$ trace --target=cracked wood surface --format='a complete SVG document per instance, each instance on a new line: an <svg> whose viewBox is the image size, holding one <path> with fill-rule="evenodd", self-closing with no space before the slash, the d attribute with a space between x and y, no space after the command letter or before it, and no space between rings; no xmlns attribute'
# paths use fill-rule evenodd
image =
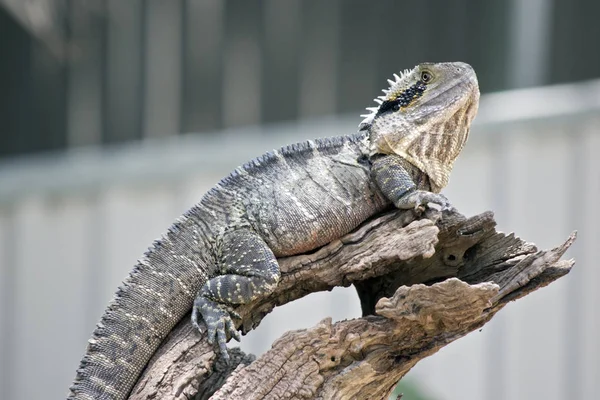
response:
<svg viewBox="0 0 600 400"><path fill-rule="evenodd" d="M559 259L576 238L574 233L563 244L552 250L542 251L514 236L496 231L492 212L488 212L469 218L456 213L442 215L432 208L419 218L411 211L391 211L367 222L353 232L312 253L279 259L283 277L274 294L236 309L242 317L240 327L245 332L256 326L273 308L313 292L355 284L365 317L332 324L330 318L309 329L288 332L274 343L272 349L257 359L238 350L232 351L232 363L228 366L215 358L215 349L206 343L205 332L195 332L186 316L164 342L149 364L129 399L366 399L386 399L396 384L419 360L432 354L445 345L482 326L507 303L541 287L568 273L574 261Z"/></svg>

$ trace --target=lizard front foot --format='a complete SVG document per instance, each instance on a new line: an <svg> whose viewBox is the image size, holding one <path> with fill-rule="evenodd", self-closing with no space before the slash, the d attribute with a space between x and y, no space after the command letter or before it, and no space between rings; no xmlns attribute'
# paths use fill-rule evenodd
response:
<svg viewBox="0 0 600 400"><path fill-rule="evenodd" d="M413 209L418 212L423 211L425 206L431 203L439 205L442 211L453 211L455 209L449 201L444 195L422 190L416 190L405 195L398 200L395 205L397 208L404 209Z"/></svg>
<svg viewBox="0 0 600 400"><path fill-rule="evenodd" d="M228 306L215 302L202 296L198 296L194 303L192 314L192 322L193 326L200 330L200 325L197 318L200 314L207 327L207 337L209 344L214 345L215 339L219 346L221 354L227 363L229 363L229 356L226 345L229 338L233 338L239 342L241 340L241 336L234 323L232 317L239 319L242 318Z"/></svg>

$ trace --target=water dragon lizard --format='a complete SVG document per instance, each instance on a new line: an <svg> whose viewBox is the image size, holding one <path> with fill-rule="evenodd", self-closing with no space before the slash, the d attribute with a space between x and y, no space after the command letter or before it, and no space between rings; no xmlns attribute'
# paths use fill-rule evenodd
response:
<svg viewBox="0 0 600 400"><path fill-rule="evenodd" d="M423 63L394 77L365 117L355 134L300 143L267 153L238 168L206 193L198 203L176 220L164 235L153 243L128 276L98 323L80 365L68 399L126 399L148 361L172 328L192 309L192 325L206 324L209 342L216 343L223 357L228 358L226 343L231 336L239 340L233 307L250 301L269 292L277 285L280 274L276 258L310 251L341 237L375 214L394 206L402 209L421 208L430 203L439 205L442 209L452 207L440 190L446 186L454 162L466 142L471 123L478 109L479 89L475 72L467 63Z"/></svg>

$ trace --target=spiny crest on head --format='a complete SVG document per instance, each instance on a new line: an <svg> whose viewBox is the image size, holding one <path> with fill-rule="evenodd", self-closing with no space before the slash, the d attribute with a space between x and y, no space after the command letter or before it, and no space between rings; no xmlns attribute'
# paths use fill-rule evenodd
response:
<svg viewBox="0 0 600 400"><path fill-rule="evenodd" d="M407 69L400 72L400 75L394 74L394 79L388 79L389 87L382 90L384 94L374 99L374 101L379 105L376 107L367 107L366 109L369 113L360 115L363 119L360 125L366 124L370 124L377 113L381 105L386 101L394 100L406 90L408 86L407 80L405 78L411 75L416 68L411 70Z"/></svg>

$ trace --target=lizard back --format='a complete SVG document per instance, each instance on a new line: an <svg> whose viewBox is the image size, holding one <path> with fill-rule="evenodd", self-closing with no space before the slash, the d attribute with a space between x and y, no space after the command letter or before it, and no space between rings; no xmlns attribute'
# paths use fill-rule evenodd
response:
<svg viewBox="0 0 600 400"><path fill-rule="evenodd" d="M285 147L267 154L237 169L223 183L223 189L230 190L245 211L244 217L269 246L276 256L285 256L309 251L326 244L349 232L369 217L392 204L382 194L370 178L370 167L367 155L368 148L366 135L356 135L313 140Z"/></svg>

